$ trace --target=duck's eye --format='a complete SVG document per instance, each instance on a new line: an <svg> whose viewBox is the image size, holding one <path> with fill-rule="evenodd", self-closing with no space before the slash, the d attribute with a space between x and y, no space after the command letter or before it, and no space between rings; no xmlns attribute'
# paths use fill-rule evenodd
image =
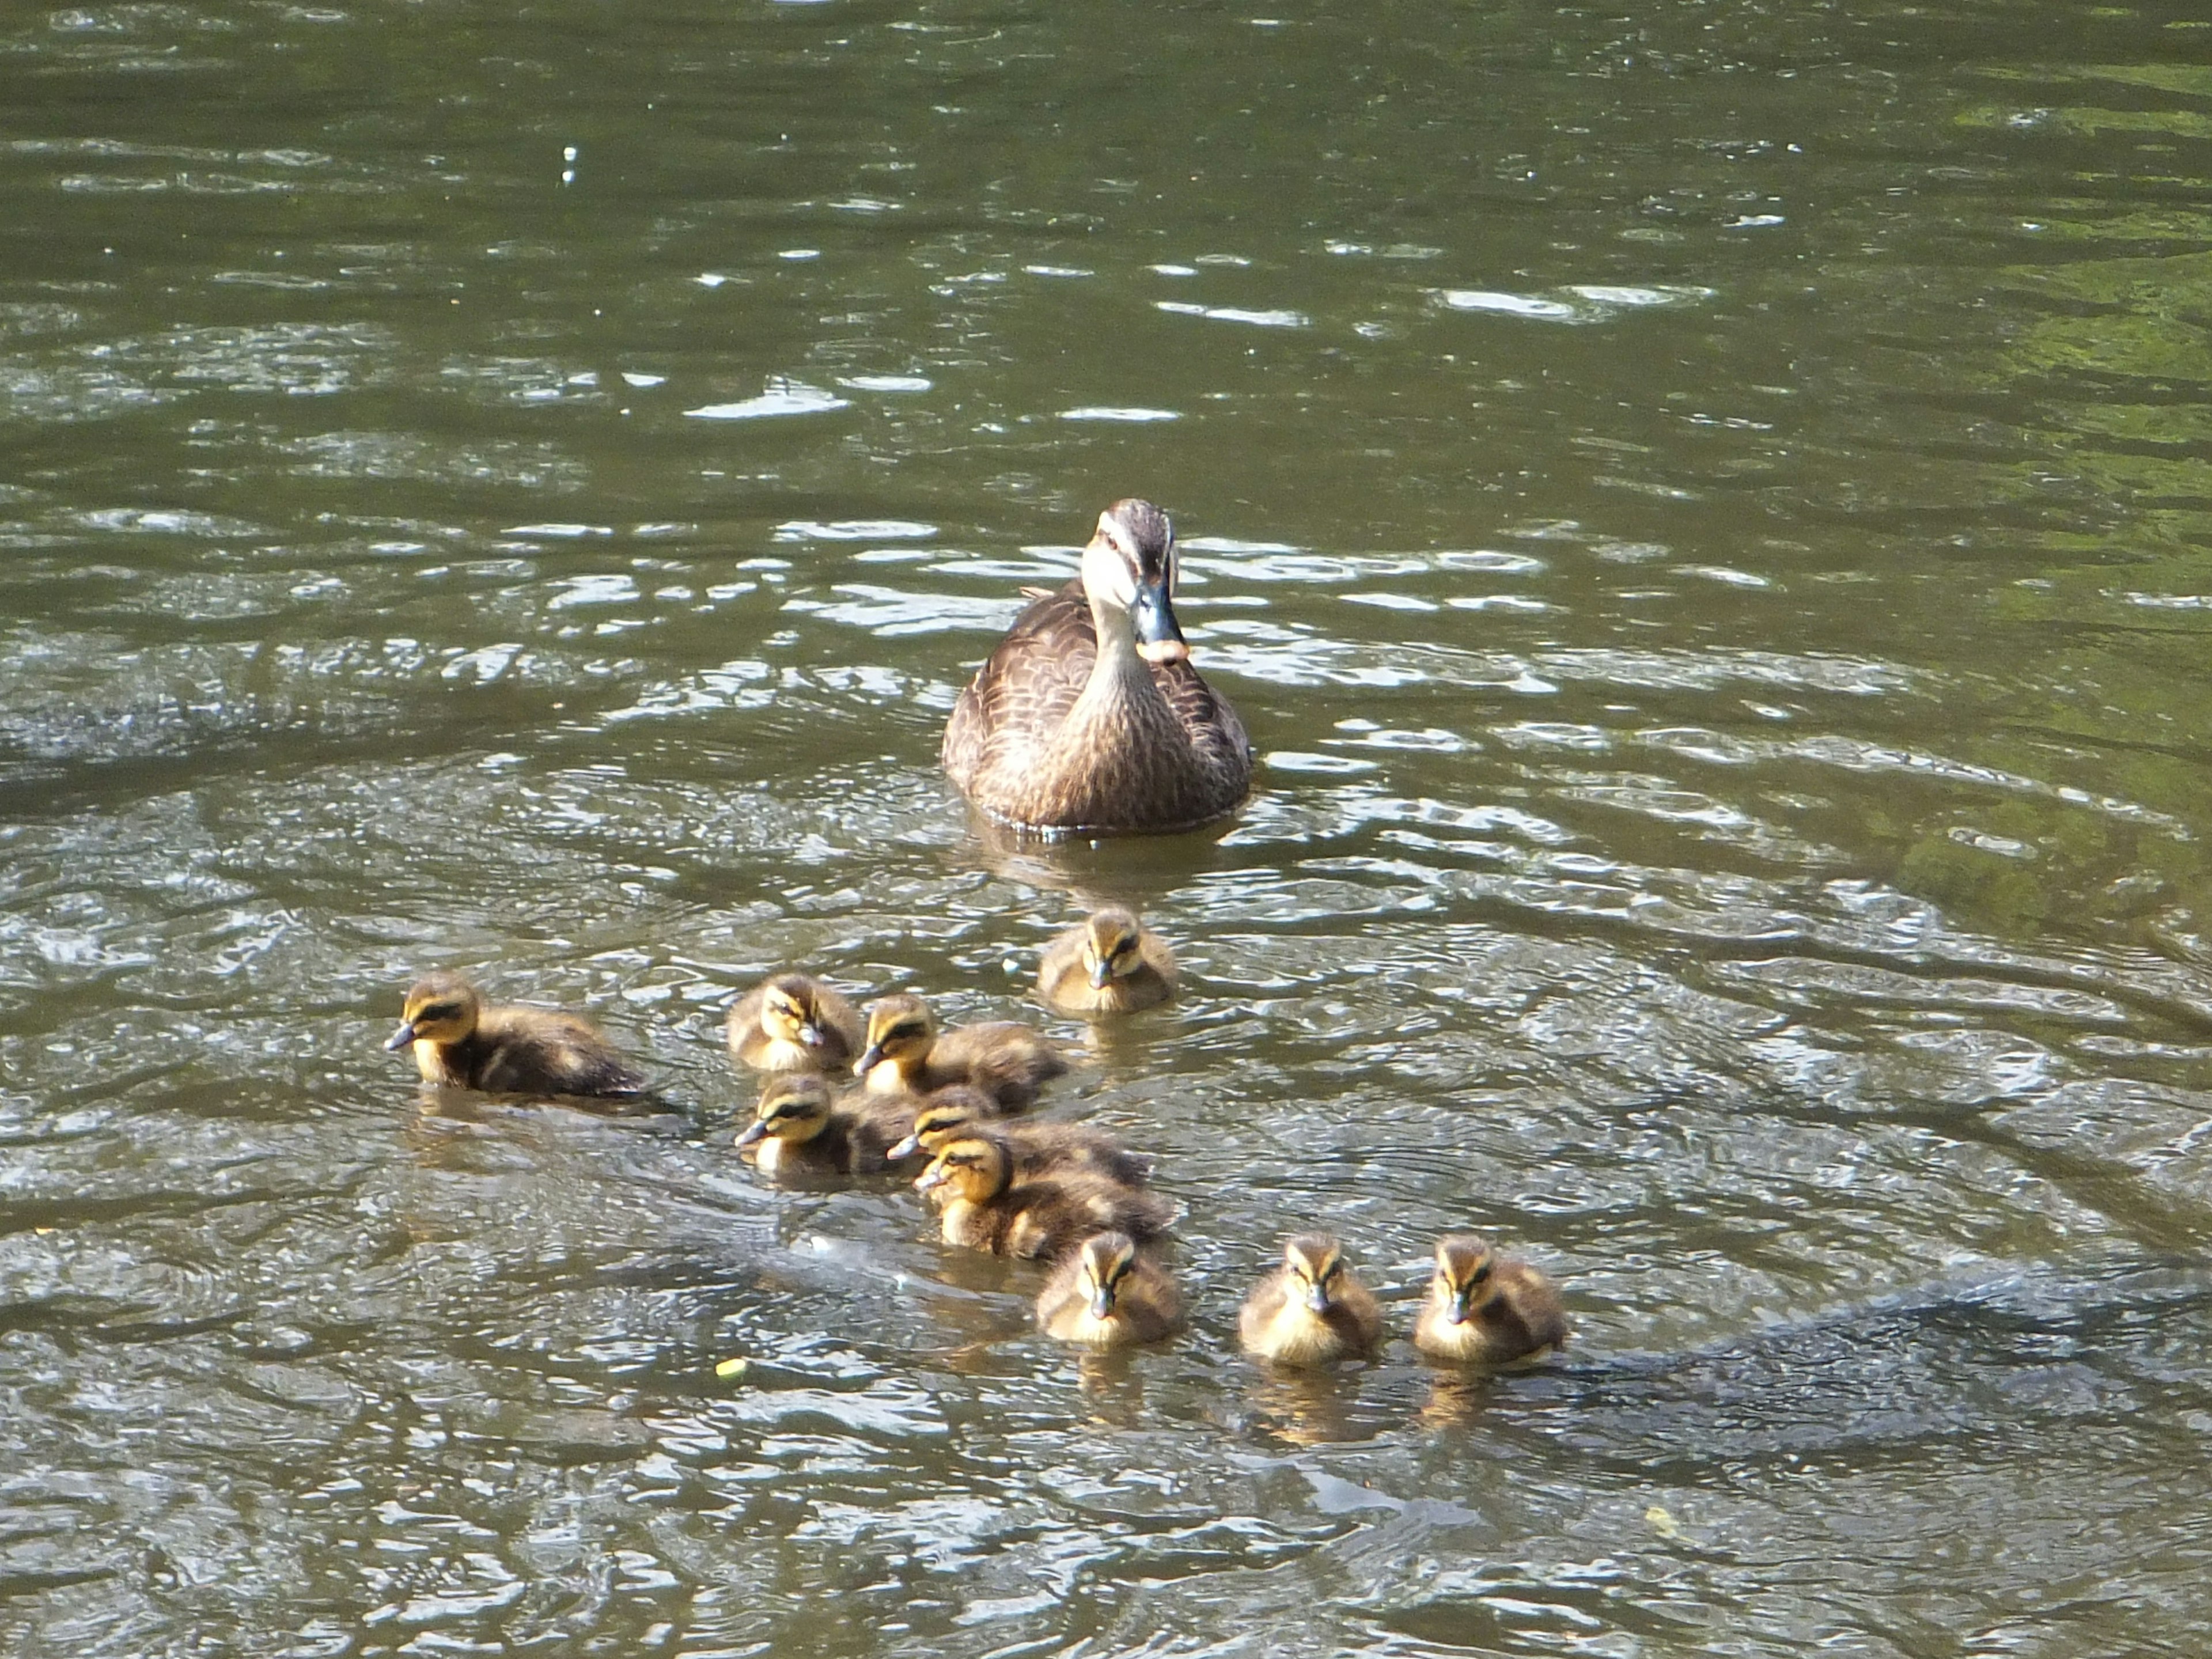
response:
<svg viewBox="0 0 2212 1659"><path fill-rule="evenodd" d="M1338 1275L1343 1265L1340 1260L1332 1260L1324 1267L1321 1275L1321 1282L1325 1284Z"/></svg>
<svg viewBox="0 0 2212 1659"><path fill-rule="evenodd" d="M1486 1263L1477 1267L1470 1276L1469 1283L1478 1286L1486 1282L1492 1275L1492 1267Z"/></svg>
<svg viewBox="0 0 2212 1659"><path fill-rule="evenodd" d="M421 1011L416 1017L416 1021L443 1021L456 1018L459 1016L460 1009L458 1004L442 1003L432 1006Z"/></svg>

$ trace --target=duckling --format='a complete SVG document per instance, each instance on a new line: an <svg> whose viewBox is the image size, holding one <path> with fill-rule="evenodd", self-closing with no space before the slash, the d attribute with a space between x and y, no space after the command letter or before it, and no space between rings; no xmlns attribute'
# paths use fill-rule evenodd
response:
<svg viewBox="0 0 2212 1659"><path fill-rule="evenodd" d="M1475 1236L1451 1236L1438 1241L1430 1293L1418 1316L1413 1338L1418 1349L1432 1358L1461 1364L1496 1366L1531 1360L1565 1348L1570 1329L1553 1286L1539 1271L1519 1259L1498 1256L1486 1240Z"/></svg>
<svg viewBox="0 0 2212 1659"><path fill-rule="evenodd" d="M1343 1262L1340 1242L1327 1234L1301 1234L1286 1240L1283 1266L1262 1281L1249 1297L1240 1314L1239 1332L1245 1349L1264 1358L1293 1364L1311 1364L1346 1358L1370 1358L1382 1338L1382 1316L1373 1297Z"/></svg>
<svg viewBox="0 0 2212 1659"><path fill-rule="evenodd" d="M850 1002L829 985L811 975L795 972L775 975L748 992L730 1009L726 1036L732 1054L741 1063L767 1072L843 1072L866 1044L866 1024Z"/></svg>
<svg viewBox="0 0 2212 1659"><path fill-rule="evenodd" d="M615 1051L591 1023L565 1012L520 1006L484 1005L472 985L459 974L440 970L418 980L407 993L402 1025L383 1046L393 1053L411 1045L420 1076L427 1083L496 1092L605 1097L631 1097L645 1092L645 1079Z"/></svg>
<svg viewBox="0 0 2212 1659"><path fill-rule="evenodd" d="M738 1136L735 1145L740 1152L756 1148L757 1166L767 1175L879 1173L892 1161L889 1152L905 1121L905 1114L891 1103L857 1097L833 1103L828 1084L817 1073L799 1073L772 1080L762 1094L754 1122Z"/></svg>
<svg viewBox="0 0 2212 1659"><path fill-rule="evenodd" d="M872 1091L925 1096L957 1083L971 1085L994 1099L1005 1112L1021 1112L1034 1104L1043 1083L1066 1072L1067 1064L1049 1042L1026 1026L1012 1022L993 1022L960 1028L939 1036L927 1006L918 997L897 994L878 1000L869 1010L866 1048L853 1067Z"/></svg>
<svg viewBox="0 0 2212 1659"><path fill-rule="evenodd" d="M1097 910L1080 926L1061 935L1043 952L1037 985L1042 998L1054 1006L1075 1013L1122 1013L1152 1006L1165 1001L1174 992L1176 969L1170 948L1127 909L1116 907Z"/></svg>
<svg viewBox="0 0 2212 1659"><path fill-rule="evenodd" d="M1170 605L1178 568L1169 516L1151 501L1129 497L1102 512L1076 578L1055 591L1036 596L958 698L941 742L941 760L953 783L985 813L1014 826L1062 835L1164 833L1195 828L1233 813L1249 791L1253 750L1236 711L1195 671Z"/></svg>
<svg viewBox="0 0 2212 1659"><path fill-rule="evenodd" d="M1054 1273L1036 1300L1038 1328L1056 1339L1101 1349L1156 1341L1174 1333L1183 1323L1181 1297L1171 1279L1126 1232L1110 1231L1091 1236Z"/></svg>
<svg viewBox="0 0 2212 1659"><path fill-rule="evenodd" d="M1016 1181L1073 1170L1085 1170L1127 1186L1146 1184L1154 1162L1148 1155L1130 1152L1111 1135L1084 1126L1015 1121L994 1121L1000 1116L994 1102L974 1088L957 1085L930 1096L915 1116L910 1133L890 1150L893 1158L926 1153L932 1156L963 1132L983 1122L1007 1143L1014 1156Z"/></svg>
<svg viewBox="0 0 2212 1659"><path fill-rule="evenodd" d="M1003 1138L975 1130L946 1143L915 1184L942 1208L941 1232L945 1243L1023 1258L1057 1257L1094 1232L1115 1230L1142 1242L1164 1233L1174 1218L1175 1205L1157 1194L1125 1187L1094 1174L1077 1170L1015 1182L1013 1152Z"/></svg>

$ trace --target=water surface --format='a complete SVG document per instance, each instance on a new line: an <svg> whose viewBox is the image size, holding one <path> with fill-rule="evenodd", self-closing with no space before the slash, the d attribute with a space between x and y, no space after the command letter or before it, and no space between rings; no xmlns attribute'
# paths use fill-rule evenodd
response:
<svg viewBox="0 0 2212 1659"><path fill-rule="evenodd" d="M2195 1654L2212 1606L2212 1164L2206 794L2212 31L2183 6L1288 7L1265 17L1150 3L594 7L115 5L17 13L0 25L0 1640L23 1656L761 1653ZM777 1193L735 1162L720 1014L736 988L791 960L965 1018L1032 1018L1083 1054L1059 1102L1158 1154L1195 1330L1127 1364L1078 1360L1029 1329L1036 1272L945 1252L905 1192ZM1255 799L1220 836L1042 851L986 836L935 765L944 714L1029 584L1062 577L1101 505L1133 492L1166 503L1185 538L1185 628L1261 751ZM1486 1229L1559 1278L1578 1328L1567 1364L1484 1384L1434 1376L1409 1353L1314 1383L1263 1375L1234 1352L1235 1305L1290 1223L1335 1228L1404 1326L1438 1231ZM419 1094L380 1042L410 977L459 966L501 995L591 1010L654 1068L677 1111L632 1120ZM1182 949L1184 997L1098 1039L1025 1000L1036 948L1092 900L1135 902Z"/></svg>

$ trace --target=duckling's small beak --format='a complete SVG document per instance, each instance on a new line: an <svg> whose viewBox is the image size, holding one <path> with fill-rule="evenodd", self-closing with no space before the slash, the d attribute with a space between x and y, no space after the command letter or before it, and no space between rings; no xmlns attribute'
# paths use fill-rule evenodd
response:
<svg viewBox="0 0 2212 1659"><path fill-rule="evenodd" d="M819 1048L825 1045L826 1036L820 1025L811 1021L800 1024L798 1030L798 1036L803 1045L811 1048Z"/></svg>
<svg viewBox="0 0 2212 1659"><path fill-rule="evenodd" d="M1134 635L1140 657L1153 664L1167 664L1188 660L1188 648L1173 611L1164 580L1139 584L1130 609Z"/></svg>
<svg viewBox="0 0 2212 1659"><path fill-rule="evenodd" d="M928 1191L945 1183L948 1178L941 1166L933 1164L914 1181L914 1186L917 1191Z"/></svg>
<svg viewBox="0 0 2212 1659"><path fill-rule="evenodd" d="M1305 1298L1307 1307L1316 1315L1326 1315L1331 1304L1328 1291L1322 1284L1310 1284Z"/></svg>
<svg viewBox="0 0 2212 1659"><path fill-rule="evenodd" d="M1446 1316L1449 1322L1455 1325L1463 1324L1472 1317L1473 1286L1462 1286L1452 1295L1446 1310Z"/></svg>
<svg viewBox="0 0 2212 1659"><path fill-rule="evenodd" d="M885 1156L888 1160L896 1161L915 1156L923 1150L918 1135L910 1133L888 1149Z"/></svg>
<svg viewBox="0 0 2212 1659"><path fill-rule="evenodd" d="M1095 1319L1103 1321L1111 1316L1115 1304L1115 1293L1111 1285L1099 1285L1094 1287L1090 1304L1091 1316Z"/></svg>
<svg viewBox="0 0 2212 1659"><path fill-rule="evenodd" d="M396 1052L404 1048L418 1039L412 1023L403 1023L398 1030L382 1046L386 1052Z"/></svg>
<svg viewBox="0 0 2212 1659"><path fill-rule="evenodd" d="M1111 965L1109 961L1102 958L1095 962L1090 969L1089 978L1091 988L1095 989L1103 988L1111 978Z"/></svg>
<svg viewBox="0 0 2212 1659"><path fill-rule="evenodd" d="M864 1077L885 1058L880 1044L871 1044L854 1063L854 1071L856 1075Z"/></svg>
<svg viewBox="0 0 2212 1659"><path fill-rule="evenodd" d="M757 1145L768 1137L769 1127L765 1120L756 1120L736 1138L735 1145L738 1149L743 1150Z"/></svg>

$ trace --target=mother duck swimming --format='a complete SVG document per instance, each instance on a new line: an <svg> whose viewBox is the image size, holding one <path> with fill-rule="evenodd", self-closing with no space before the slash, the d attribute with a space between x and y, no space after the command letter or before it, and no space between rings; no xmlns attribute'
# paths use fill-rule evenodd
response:
<svg viewBox="0 0 2212 1659"><path fill-rule="evenodd" d="M957 701L943 739L941 759L954 783L985 813L1012 825L1056 834L1165 833L1196 828L1231 814L1249 793L1253 750L1237 713L1194 670L1171 606L1177 566L1170 519L1152 502L1131 497L1106 508L1082 556L1079 576L1028 605Z"/></svg>

